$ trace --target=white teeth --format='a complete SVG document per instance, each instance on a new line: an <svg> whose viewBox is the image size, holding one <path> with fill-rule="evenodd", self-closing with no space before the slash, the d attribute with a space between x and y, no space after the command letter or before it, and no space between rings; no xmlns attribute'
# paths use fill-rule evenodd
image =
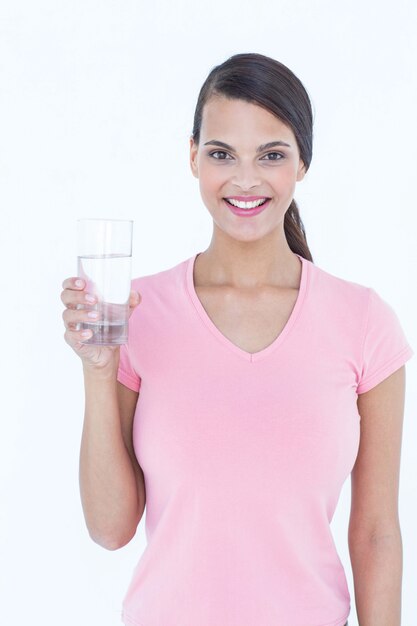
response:
<svg viewBox="0 0 417 626"><path fill-rule="evenodd" d="M233 205L239 208L244 209L250 209L258 206L266 202L266 199L261 199L256 201L250 202L244 202L238 201L234 199L227 199L228 202Z"/></svg>

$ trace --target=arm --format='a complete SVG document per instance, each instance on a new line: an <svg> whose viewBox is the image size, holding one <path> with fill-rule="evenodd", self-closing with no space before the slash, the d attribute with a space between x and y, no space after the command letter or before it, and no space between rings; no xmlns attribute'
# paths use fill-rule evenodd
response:
<svg viewBox="0 0 417 626"><path fill-rule="evenodd" d="M134 455L131 437L131 428L137 400L139 394L120 384L116 379L117 371L94 371L84 368L85 400L85 412L80 455L80 467L79 474L81 498L85 519L91 538L97 543L110 550L118 549L130 541L134 535L143 513L145 503L143 475Z"/></svg>
<svg viewBox="0 0 417 626"><path fill-rule="evenodd" d="M356 462L351 474L351 490L352 498L348 537L348 542L353 575L356 607L360 626L401 626L402 542L398 510L398 502L401 444L405 394L405 366L403 366L366 393L359 394L357 403L361 421L360 445Z"/></svg>

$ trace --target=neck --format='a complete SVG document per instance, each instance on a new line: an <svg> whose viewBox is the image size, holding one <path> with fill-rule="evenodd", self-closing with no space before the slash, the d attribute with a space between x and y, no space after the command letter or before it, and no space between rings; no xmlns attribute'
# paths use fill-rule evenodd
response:
<svg viewBox="0 0 417 626"><path fill-rule="evenodd" d="M196 276L199 284L226 285L237 288L258 288L266 285L280 287L299 288L301 273L301 261L289 247L284 232L278 239L277 236L249 242L240 241L227 236L220 230L220 237L214 234L209 247L197 257L195 264Z"/></svg>

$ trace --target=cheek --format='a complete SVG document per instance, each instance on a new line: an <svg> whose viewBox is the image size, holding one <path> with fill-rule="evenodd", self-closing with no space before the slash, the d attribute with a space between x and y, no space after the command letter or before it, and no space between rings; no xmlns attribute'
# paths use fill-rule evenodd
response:
<svg viewBox="0 0 417 626"><path fill-rule="evenodd" d="M216 190L227 182L227 173L223 172L219 169L213 168L202 168L200 171L201 186L205 188L210 189Z"/></svg>
<svg viewBox="0 0 417 626"><path fill-rule="evenodd" d="M200 177L200 193L205 205L212 208L215 210L218 205L221 201L222 194L226 194L225 189L230 188L228 184L228 179L222 172L216 171L204 171Z"/></svg>
<svg viewBox="0 0 417 626"><path fill-rule="evenodd" d="M288 161L286 164L282 164L281 166L276 168L271 174L271 178L275 180L276 184L284 186L291 186L296 180L297 172L294 164Z"/></svg>
<svg viewBox="0 0 417 626"><path fill-rule="evenodd" d="M297 174L293 167L285 167L287 168L282 168L269 177L269 182L272 189L276 192L277 196L280 196L284 198L294 194L295 189L296 185L296 178Z"/></svg>

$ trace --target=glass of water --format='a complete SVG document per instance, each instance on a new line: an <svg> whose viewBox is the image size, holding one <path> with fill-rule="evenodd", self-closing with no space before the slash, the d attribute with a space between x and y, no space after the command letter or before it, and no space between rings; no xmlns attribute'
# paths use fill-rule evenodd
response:
<svg viewBox="0 0 417 626"><path fill-rule="evenodd" d="M99 317L97 321L79 323L77 330L91 329L93 335L81 343L99 345L116 345L127 343L128 335L129 303L131 287L131 268L133 220L95 219L78 219L77 224L77 276L85 280L85 293L96 295L97 302L93 305L80 305L76 307L99 311Z"/></svg>

